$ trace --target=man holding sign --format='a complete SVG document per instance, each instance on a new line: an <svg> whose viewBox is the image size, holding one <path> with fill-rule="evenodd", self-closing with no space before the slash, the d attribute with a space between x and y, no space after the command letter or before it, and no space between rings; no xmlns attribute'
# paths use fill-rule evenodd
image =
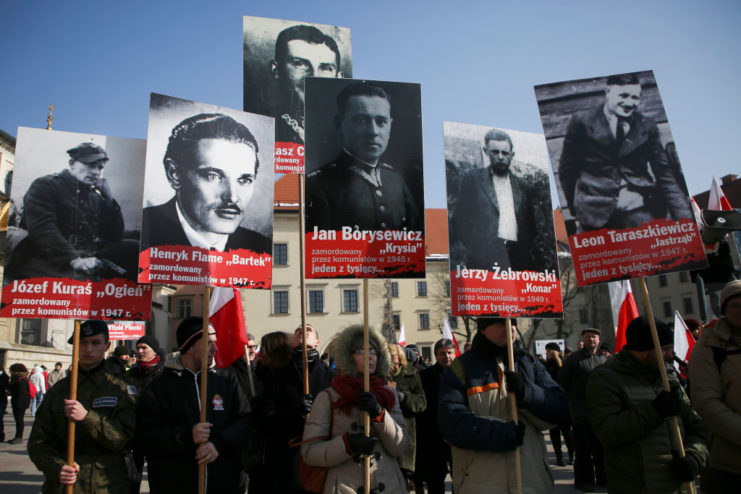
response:
<svg viewBox="0 0 741 494"><path fill-rule="evenodd" d="M513 492L515 488L514 450L521 447L523 492L552 492L553 480L547 468L546 451L542 431L565 419L567 412L566 396L541 364L524 351L519 342L515 342L515 370L507 369L507 332L505 319L481 317L477 319L478 332L474 337L472 350L455 359L443 376L439 393L439 424L444 437L452 446L454 492L458 494L493 492ZM510 393L515 393L519 409L519 422L512 421L507 397Z"/></svg>
<svg viewBox="0 0 741 494"><path fill-rule="evenodd" d="M86 493L105 492L111 494L128 494L130 487L124 456L130 448L130 443L134 436L136 387L130 385L121 377L109 373L104 362L105 354L110 345L107 324L103 321L89 321L82 322L80 330L79 371L77 387L77 400L66 399L70 392L70 377L64 378L52 388L38 410L28 444L29 455L34 464L43 472L46 478L42 492L62 492L64 485L75 485L75 492ZM76 423L74 467L66 464L68 419Z"/></svg>

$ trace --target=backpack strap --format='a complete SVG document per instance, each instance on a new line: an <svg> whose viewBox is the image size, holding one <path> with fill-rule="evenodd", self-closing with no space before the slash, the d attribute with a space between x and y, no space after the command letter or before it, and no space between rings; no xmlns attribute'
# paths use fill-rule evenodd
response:
<svg viewBox="0 0 741 494"><path fill-rule="evenodd" d="M732 355L741 354L741 349L729 350L722 348L715 347L711 347L713 354L713 359L717 368L719 373L721 369L722 363L724 362L728 355Z"/></svg>

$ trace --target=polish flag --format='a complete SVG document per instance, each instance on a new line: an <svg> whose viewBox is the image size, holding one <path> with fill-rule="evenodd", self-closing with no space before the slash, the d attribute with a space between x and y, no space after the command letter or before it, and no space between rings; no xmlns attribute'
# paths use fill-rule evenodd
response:
<svg viewBox="0 0 741 494"><path fill-rule="evenodd" d="M733 209L730 204L730 203L724 194L719 183L713 175L708 202L708 209L710 210L729 211Z"/></svg>
<svg viewBox="0 0 741 494"><path fill-rule="evenodd" d="M623 280L616 282L610 282L609 287L613 318L615 325L615 353L619 352L626 343L626 329L629 323L639 315L629 280Z"/></svg>
<svg viewBox="0 0 741 494"><path fill-rule="evenodd" d="M679 312L680 311L675 311L674 328L674 351L677 356L684 361L687 362L695 343L694 337Z"/></svg>
<svg viewBox="0 0 741 494"><path fill-rule="evenodd" d="M461 354L458 344L453 333L447 317L444 317L444 326L442 336L443 339L447 339L452 340L454 345L456 349L456 357L459 357Z"/></svg>
<svg viewBox="0 0 741 494"><path fill-rule="evenodd" d="M404 324L402 323L399 337L398 344L403 347L407 346L406 345L405 334Z"/></svg>
<svg viewBox="0 0 741 494"><path fill-rule="evenodd" d="M215 287L211 296L209 310L209 322L215 329L217 340L217 351L215 355L216 366L220 368L227 368L244 355L245 351L244 345L249 344L239 288Z"/></svg>

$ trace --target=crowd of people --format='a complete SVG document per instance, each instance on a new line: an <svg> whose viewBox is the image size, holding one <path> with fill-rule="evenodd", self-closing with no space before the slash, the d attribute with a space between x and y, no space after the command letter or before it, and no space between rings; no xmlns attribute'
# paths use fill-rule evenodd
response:
<svg viewBox="0 0 741 494"><path fill-rule="evenodd" d="M587 493L601 487L612 493L672 493L700 476L702 493L734 493L741 479L741 281L734 280L721 291L721 318L699 328L698 337L687 366L673 367L673 329L660 321L654 321L662 358L658 358L648 319L639 316L628 324L625 346L614 355L600 343L601 329L584 327L578 349L565 355L557 344L548 344L545 359L531 356L518 341L514 323L508 336L506 319L480 317L470 347L458 358L453 341L441 338L434 346L434 365L425 364L417 347L393 345L371 329L365 348L363 326L350 326L335 336L327 355L320 356L320 331L311 325L263 335L258 355L253 338L246 356L223 370L212 365L217 346L215 334L204 335L201 318L187 318L176 328L177 351L165 355L156 339L148 334L136 342L136 363L119 347L106 359L111 346L105 321L86 321L81 327L76 400L69 400L70 378L63 374L61 361L48 375L40 365L30 374L22 363L0 373L1 398L9 393L17 427L14 444L23 440L23 415L30 406L36 416L28 442L28 455L45 476L44 492L56 492L73 483L77 492L138 493L146 461L150 493L197 493L198 465L206 465L206 493L364 493L366 460L371 492L444 493L446 477L450 474L456 494L515 492L515 451L519 451L522 493L546 493L554 490L544 435L548 430L558 465L574 464L574 487ZM75 465L66 464L68 419L75 423ZM199 397L203 350L208 357L206 400ZM671 425L675 420L684 446L680 454ZM513 368L508 364L507 339L513 338ZM666 368L669 390L665 390L660 367ZM363 428L366 415L371 426L368 436ZM200 419L201 407L206 408L206 421Z"/></svg>

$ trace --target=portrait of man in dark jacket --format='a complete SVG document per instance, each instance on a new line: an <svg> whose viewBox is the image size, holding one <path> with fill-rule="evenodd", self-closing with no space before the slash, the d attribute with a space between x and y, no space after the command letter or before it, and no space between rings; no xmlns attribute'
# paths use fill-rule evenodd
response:
<svg viewBox="0 0 741 494"><path fill-rule="evenodd" d="M604 98L597 106L573 115L567 126L558 171L561 187L569 209L575 217L581 230L591 230L603 228L619 229L637 227L650 220L668 217L675 220L692 217L687 189L677 180L677 170L671 165L661 140L659 128L654 120L640 111L643 88L637 74L631 73L607 77L605 85Z"/></svg>
<svg viewBox="0 0 741 494"><path fill-rule="evenodd" d="M68 160L67 167L61 171L36 178L31 184L23 199L23 209L18 230L12 231L11 236L28 234L25 238L17 237L19 241L8 258L5 283L14 279L43 277L59 277L84 280L119 277L135 280L138 243L136 239L124 239L124 221L120 205L113 196L110 184L104 176L104 170L111 160L107 151L95 142L85 141L67 150Z"/></svg>

